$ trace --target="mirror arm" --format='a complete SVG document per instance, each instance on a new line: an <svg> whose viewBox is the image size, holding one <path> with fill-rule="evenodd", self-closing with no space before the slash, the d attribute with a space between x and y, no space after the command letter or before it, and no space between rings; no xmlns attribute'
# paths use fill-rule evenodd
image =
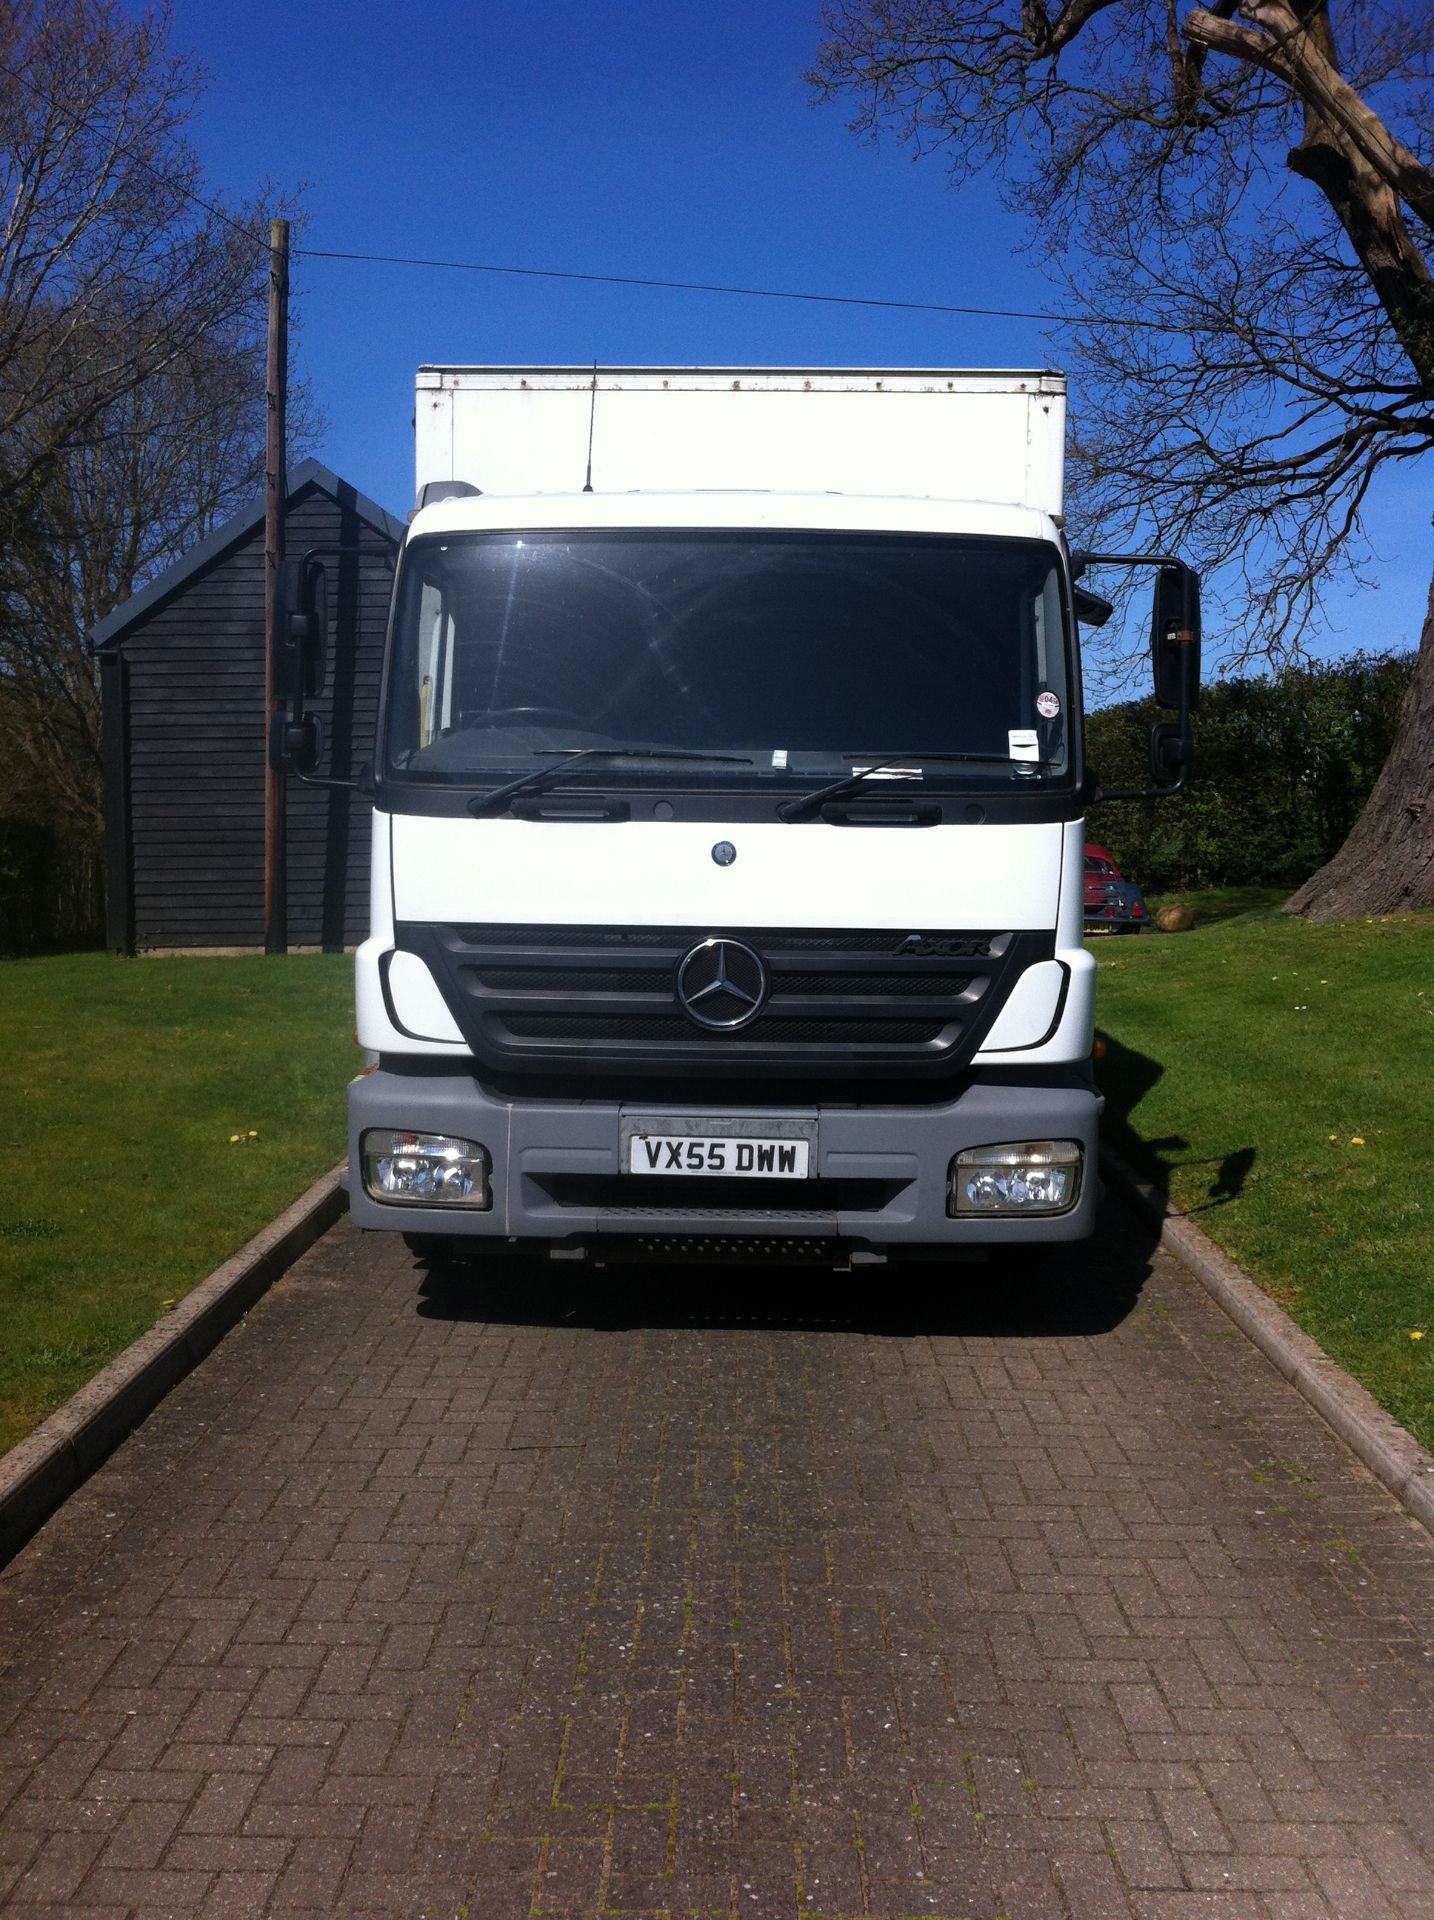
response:
<svg viewBox="0 0 1434 1920"><path fill-rule="evenodd" d="M375 784L372 766L364 763L355 777L321 776L302 772L296 767L290 767L289 771L303 784L316 788L351 792L370 797L375 793Z"/></svg>
<svg viewBox="0 0 1434 1920"><path fill-rule="evenodd" d="M1107 553L1081 550L1071 552L1070 560L1072 579L1079 579L1091 565L1152 565L1158 567L1178 567L1187 572L1188 566L1176 556L1155 552L1129 553Z"/></svg>
<svg viewBox="0 0 1434 1920"><path fill-rule="evenodd" d="M1131 801L1161 798L1177 793L1185 786L1189 769L1182 767L1174 780L1169 783L1141 788L1117 789L1099 789L1090 804L1099 804L1109 801Z"/></svg>
<svg viewBox="0 0 1434 1920"><path fill-rule="evenodd" d="M286 770L304 785L316 788L360 792L362 788L360 779L329 776L312 775L301 771L295 766L291 766Z"/></svg>

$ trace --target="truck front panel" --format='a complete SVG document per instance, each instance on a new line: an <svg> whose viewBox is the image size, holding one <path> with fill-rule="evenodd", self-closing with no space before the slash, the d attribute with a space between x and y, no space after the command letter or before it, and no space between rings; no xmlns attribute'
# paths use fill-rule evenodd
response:
<svg viewBox="0 0 1434 1920"><path fill-rule="evenodd" d="M1064 557L1053 528L1027 509L947 506L948 528L930 504L733 501L687 497L654 525L654 502L565 504L479 502L464 528L452 502L419 515L400 569L381 720L372 933L358 958L359 1037L377 1063L351 1090L352 1205L358 1225L497 1239L570 1252L713 1242L908 1252L1078 1237L1090 1229L1098 1100L1091 1083L1092 965L1081 944L1082 851L1079 683Z"/></svg>

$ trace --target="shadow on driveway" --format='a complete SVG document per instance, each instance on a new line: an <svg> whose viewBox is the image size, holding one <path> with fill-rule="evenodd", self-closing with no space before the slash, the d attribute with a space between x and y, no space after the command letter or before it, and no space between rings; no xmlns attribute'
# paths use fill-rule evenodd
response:
<svg viewBox="0 0 1434 1920"><path fill-rule="evenodd" d="M519 1326L566 1326L612 1332L644 1329L848 1332L886 1337L1057 1338L1109 1333L1131 1313L1149 1273L1157 1236L1124 1207L1107 1198L1091 1243L1057 1250L1042 1264L995 1255L989 1260L868 1268L844 1274L825 1266L634 1263L573 1267L500 1255L451 1262L417 1258L418 1312L422 1318Z"/></svg>

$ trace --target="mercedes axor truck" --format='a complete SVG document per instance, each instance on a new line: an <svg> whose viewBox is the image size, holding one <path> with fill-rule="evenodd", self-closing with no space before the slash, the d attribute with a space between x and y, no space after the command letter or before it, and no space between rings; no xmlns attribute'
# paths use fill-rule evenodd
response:
<svg viewBox="0 0 1434 1920"><path fill-rule="evenodd" d="M372 930L357 953L357 1038L375 1063L349 1090L351 1217L433 1248L465 1242L598 1261L649 1253L823 1258L839 1266L1076 1240L1092 1230L1100 1099L1092 1077L1094 964L1082 944L1084 813L1097 788L1083 756L1079 627L1111 612L1085 578L1102 566L1151 568L1150 643L1156 698L1175 715L1151 734L1151 791L1174 791L1186 777L1199 654L1198 581L1172 556L1072 554L1063 532L1064 377L1039 371L424 366L415 390L418 502L398 560L372 769ZM323 559L296 555L279 583L276 673L290 694L272 752L300 777L323 778L309 692L322 682Z"/></svg>

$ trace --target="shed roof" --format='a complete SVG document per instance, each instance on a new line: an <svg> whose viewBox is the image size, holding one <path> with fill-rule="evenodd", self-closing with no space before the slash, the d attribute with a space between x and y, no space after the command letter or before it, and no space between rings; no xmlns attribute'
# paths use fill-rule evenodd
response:
<svg viewBox="0 0 1434 1920"><path fill-rule="evenodd" d="M265 504L263 494L199 543L92 628L89 638L93 649L115 647L136 622L181 589L190 579L237 544L264 520ZM406 531L405 524L315 459L306 459L288 474L288 501L314 485L341 505L351 508L370 526L398 544Z"/></svg>

